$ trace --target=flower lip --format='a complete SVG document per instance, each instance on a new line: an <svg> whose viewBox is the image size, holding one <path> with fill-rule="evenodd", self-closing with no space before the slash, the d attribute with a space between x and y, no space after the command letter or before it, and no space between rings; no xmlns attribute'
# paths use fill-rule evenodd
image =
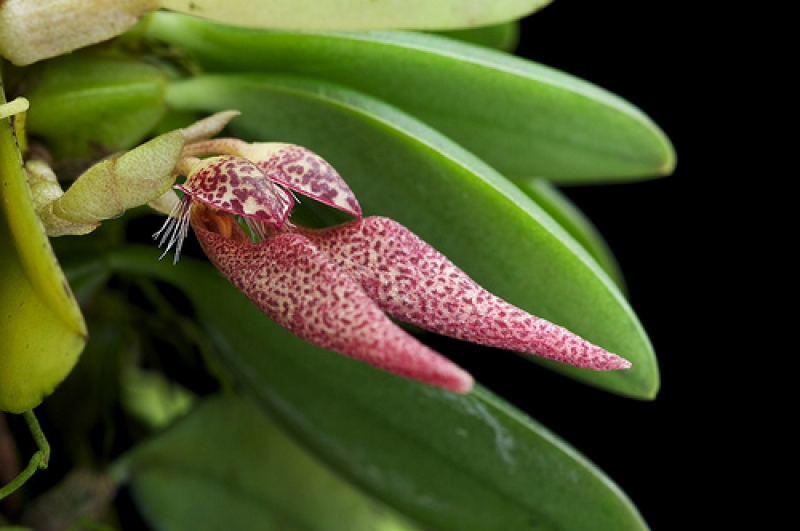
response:
<svg viewBox="0 0 800 531"><path fill-rule="evenodd" d="M309 229L298 227L297 231L330 257L358 283L384 312L397 319L440 334L483 345L535 355L580 367L598 370L626 369L631 366L629 361L590 342L562 327L524 311L486 290L443 255L401 224L391 219L375 216L353 221L325 229Z"/></svg>
<svg viewBox="0 0 800 531"><path fill-rule="evenodd" d="M198 240L212 263L268 317L300 338L313 344L365 362L398 375L441 387L459 393L468 393L473 387L473 378L450 360L427 347L390 320L355 280L302 234L291 232L281 232L259 242L252 242L230 214L197 204L192 213L191 222Z"/></svg>

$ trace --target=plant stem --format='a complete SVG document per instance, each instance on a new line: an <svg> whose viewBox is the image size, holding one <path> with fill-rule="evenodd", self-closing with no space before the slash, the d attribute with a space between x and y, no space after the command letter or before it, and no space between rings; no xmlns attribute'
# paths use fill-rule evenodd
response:
<svg viewBox="0 0 800 531"><path fill-rule="evenodd" d="M20 472L10 483L0 488L0 500L1 500L13 493L18 489L39 469L46 469L48 465L50 454L50 447L41 428L35 415L32 410L27 410L23 415L27 423L32 436L39 450L34 453L25 469Z"/></svg>

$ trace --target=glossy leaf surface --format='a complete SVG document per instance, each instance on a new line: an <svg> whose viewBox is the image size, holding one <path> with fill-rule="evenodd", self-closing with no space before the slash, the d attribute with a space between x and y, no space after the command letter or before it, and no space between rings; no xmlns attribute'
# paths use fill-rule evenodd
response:
<svg viewBox="0 0 800 531"><path fill-rule="evenodd" d="M176 285L192 301L196 317L216 344L218 359L262 406L274 414L312 453L379 498L431 529L450 530L567 529L646 529L644 522L624 494L603 474L562 441L516 409L479 387L468 395L457 395L398 377L303 342L265 317L209 265L184 258L176 267L156 260L157 250L128 248L108 254L105 261L117 273L147 275Z"/></svg>
<svg viewBox="0 0 800 531"><path fill-rule="evenodd" d="M420 122L363 94L322 82L264 76L244 75L198 78L169 88L168 103L178 108L209 112L233 107L243 112L230 126L244 137L259 141L279 139L308 147L330 162L349 184L367 214L395 218L445 255L486 289L531 313L565 327L592 342L633 362L633 368L624 371L598 372L557 364L558 370L589 383L630 396L650 399L658 389L658 374L652 348L635 315L615 285L578 244L539 207L507 180L469 153Z"/></svg>
<svg viewBox="0 0 800 531"><path fill-rule="evenodd" d="M0 409L17 413L33 408L65 378L75 364L86 341L86 326L68 283L65 279L34 209L21 158L9 119L0 119L0 270L2 277L0 284ZM0 105L6 102L0 84Z"/></svg>
<svg viewBox="0 0 800 531"><path fill-rule="evenodd" d="M207 71L253 71L304 75L344 85L381 99L411 114L467 148L511 179L538 177L565 182L581 182L663 175L671 172L676 159L670 143L662 131L638 109L622 99L594 85L548 67L500 52L432 35L402 32L340 33L302 33L259 31L228 27L160 12L149 24L149 34L187 49Z"/></svg>
<svg viewBox="0 0 800 531"><path fill-rule="evenodd" d="M296 29L343 29L354 30L377 29L439 29L477 26L497 23L520 18L548 4L552 0L474 0L467 2L460 0L395 0L390 2L362 0L162 0L162 7L238 26Z"/></svg>
<svg viewBox="0 0 800 531"><path fill-rule="evenodd" d="M540 206L560 224L597 262L619 287L624 289L624 281L623 274L606 242L588 218L562 193L551 182L541 179L533 179L517 182L518 187Z"/></svg>
<svg viewBox="0 0 800 531"><path fill-rule="evenodd" d="M137 506L155 528L165 531L190 531L230 529L348 531L410 531L417 528L382 504L369 498L334 474L297 445L249 401L233 396L216 396L205 400L185 418L169 429L128 454L114 467L129 478Z"/></svg>

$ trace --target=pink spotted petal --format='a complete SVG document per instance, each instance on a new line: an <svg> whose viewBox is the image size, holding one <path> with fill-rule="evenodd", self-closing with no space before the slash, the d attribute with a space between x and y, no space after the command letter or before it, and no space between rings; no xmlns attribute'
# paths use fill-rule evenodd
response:
<svg viewBox="0 0 800 531"><path fill-rule="evenodd" d="M302 229L302 233L324 252L349 272L381 309L398 319L441 334L484 345L533 354L577 366L599 370L622 369L631 367L628 361L585 340L564 328L519 309L482 288L444 256L403 226L389 218L369 217L319 231Z"/></svg>
<svg viewBox="0 0 800 531"><path fill-rule="evenodd" d="M252 161L275 182L306 196L360 218L361 208L355 195L339 173L324 159L309 149L302 146L277 142L256 142L251 144L241 143L235 147L240 155Z"/></svg>
<svg viewBox="0 0 800 531"><path fill-rule="evenodd" d="M354 194L344 180L332 166L321 157L308 149L297 145L282 143L254 143L247 145L243 155L255 163L274 181L292 190L360 218L362 214L360 206Z"/></svg>
<svg viewBox="0 0 800 531"><path fill-rule="evenodd" d="M183 184L175 187L196 199L221 210L259 221L279 229L285 224L294 203L290 195L272 182L255 164L241 157L227 156L218 156L206 159L196 166Z"/></svg>
<svg viewBox="0 0 800 531"><path fill-rule="evenodd" d="M198 239L210 259L222 273L266 315L302 339L318 346L332 350L402 376L461 393L469 392L473 384L471 376L453 363L422 344L393 323L346 273L302 235L294 233L282 233L256 243L250 242L238 226L232 223L226 224L229 237L207 230L215 224L204 221L202 212L192 216L192 224Z"/></svg>
<svg viewBox="0 0 800 531"><path fill-rule="evenodd" d="M233 155L245 158L255 163L275 182L287 188L360 218L362 214L360 206L354 194L345 181L331 165L321 157L305 147L284 143L249 143L233 138L220 138L196 142L185 147L183 152L184 156L197 156L213 154Z"/></svg>

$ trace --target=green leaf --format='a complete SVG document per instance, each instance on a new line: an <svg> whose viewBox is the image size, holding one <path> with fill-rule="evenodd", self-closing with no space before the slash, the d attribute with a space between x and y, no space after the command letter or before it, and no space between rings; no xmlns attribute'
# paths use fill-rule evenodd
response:
<svg viewBox="0 0 800 531"><path fill-rule="evenodd" d="M193 303L195 314L217 346L219 359L251 394L316 455L369 492L431 529L469 531L524 529L646 529L646 525L628 499L609 478L552 433L479 386L469 395L457 395L402 378L303 342L265 317L209 265L184 258L176 267L156 260L158 250L129 248L108 253L105 260L118 273L149 275L178 286ZM206 431L192 445L208 435Z"/></svg>
<svg viewBox="0 0 800 531"><path fill-rule="evenodd" d="M215 396L204 401L184 419L126 455L114 466L115 474L128 476L137 505L154 528L165 531L235 530L410 531L417 528L388 508L369 498L334 474L292 441L272 422L250 402L234 396Z"/></svg>
<svg viewBox="0 0 800 531"><path fill-rule="evenodd" d="M380 102L353 91L319 81L259 75L206 76L169 86L168 103L178 108L211 111L233 108L243 111L230 125L245 138L298 143L316 152L331 163L351 186L367 215L378 214L394 218L425 239L487 289L527 311L561 325L634 363L632 370L600 372L559 364L547 364L562 372L599 387L635 397L651 398L658 389L658 374L652 348L637 319L619 290L596 263L556 222L512 184L475 157L425 125Z"/></svg>
<svg viewBox="0 0 800 531"><path fill-rule="evenodd" d="M467 148L512 180L541 177L560 182L578 182L637 178L671 173L676 160L671 144L662 131L636 107L601 88L545 66L504 53L432 35L398 32L340 33L304 33L260 31L228 27L160 12L152 19L147 31L150 35L185 48L206 70L299 74L341 84L381 99L411 114Z"/></svg>
<svg viewBox="0 0 800 531"><path fill-rule="evenodd" d="M44 138L53 157L71 159L103 155L133 147L145 137L165 113L164 98L166 79L159 69L146 63L112 54L93 51L82 51L38 63L19 72L21 78L14 81L20 85L31 105L27 122L29 134Z"/></svg>
<svg viewBox="0 0 800 531"><path fill-rule="evenodd" d="M552 0L474 0L467 2L460 0L396 0L389 2L355 0L162 0L162 6L169 9L238 26L295 29L344 29L353 30L376 29L440 29L468 27L493 24L523 17L548 4Z"/></svg>
<svg viewBox="0 0 800 531"><path fill-rule="evenodd" d="M4 117L0 122L0 271L2 275L0 282L0 410L20 413L36 406L67 376L77 360L85 344L87 332L83 317L52 250L43 228L35 211L18 147L9 119ZM0 108L6 103L0 78Z"/></svg>
<svg viewBox="0 0 800 531"><path fill-rule="evenodd" d="M524 192L540 206L576 240L597 262L621 289L625 289L623 274L611 251L602 236L587 217L565 196L551 183L542 179L529 179L531 180L516 182L520 189Z"/></svg>

